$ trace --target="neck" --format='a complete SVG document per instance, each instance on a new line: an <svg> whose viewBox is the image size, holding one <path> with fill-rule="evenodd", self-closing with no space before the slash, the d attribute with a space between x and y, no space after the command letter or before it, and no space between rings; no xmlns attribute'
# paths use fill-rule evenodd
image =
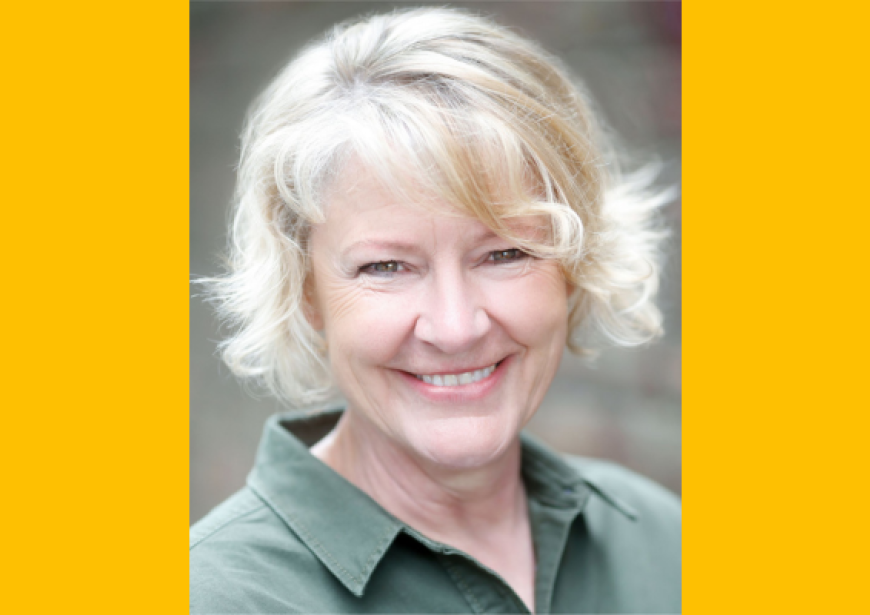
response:
<svg viewBox="0 0 870 615"><path fill-rule="evenodd" d="M372 498L394 516L432 539L465 552L502 576L533 613L534 609L535 557L524 487L520 478L521 449L518 439L501 455L483 466L472 468L445 468L421 458L400 446L364 419L358 419L350 409L343 414L334 431L312 449L312 453Z"/></svg>
<svg viewBox="0 0 870 615"><path fill-rule="evenodd" d="M468 468L445 468L422 459L391 441L364 419L358 419L348 410L332 433L312 449L312 453L357 487L366 493L397 518L431 538L461 548L471 542L483 540L488 536L500 536L528 523L525 494L520 476L520 446L518 440L501 456L482 467Z"/></svg>

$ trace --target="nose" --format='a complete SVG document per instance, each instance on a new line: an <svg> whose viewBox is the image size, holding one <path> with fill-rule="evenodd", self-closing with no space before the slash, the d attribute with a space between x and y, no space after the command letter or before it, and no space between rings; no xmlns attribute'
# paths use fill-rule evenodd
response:
<svg viewBox="0 0 870 615"><path fill-rule="evenodd" d="M428 292L424 294L414 332L417 338L437 348L447 354L456 354L470 349L490 331L492 324L484 305L482 292L473 279L469 279L460 271L442 272L430 279Z"/></svg>

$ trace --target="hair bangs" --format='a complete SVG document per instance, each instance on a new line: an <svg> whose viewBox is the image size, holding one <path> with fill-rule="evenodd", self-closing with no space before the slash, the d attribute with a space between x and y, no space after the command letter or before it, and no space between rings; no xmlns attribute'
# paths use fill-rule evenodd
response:
<svg viewBox="0 0 870 615"><path fill-rule="evenodd" d="M498 234L518 243L524 250L549 258L566 257L566 246L573 248L578 236L582 237L582 222L563 196L568 192L561 188L562 180L553 176L544 158L548 154L540 139L525 139L526 133L535 136L534 130L519 131L511 118L506 118L483 99L457 108L455 100L434 99L431 95L410 95L406 92L389 91L366 100L345 119L345 129L351 135L349 149L367 172L376 174L380 182L407 204L435 209L443 214L445 203L452 209L446 213L474 217ZM538 230L530 236L527 228L534 217Z"/></svg>

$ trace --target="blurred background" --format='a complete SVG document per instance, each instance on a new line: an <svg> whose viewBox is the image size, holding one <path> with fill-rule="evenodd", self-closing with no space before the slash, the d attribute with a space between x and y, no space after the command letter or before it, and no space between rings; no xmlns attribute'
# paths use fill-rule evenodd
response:
<svg viewBox="0 0 870 615"><path fill-rule="evenodd" d="M335 23L363 13L430 4L471 8L536 40L565 61L583 79L601 115L636 160L655 158L665 162L661 184L679 185L681 162L681 11L680 2L562 2L540 1L498 2L191 2L190 7L190 268L192 277L218 274L226 237L241 128L247 106L303 44ZM681 493L681 208L678 200L664 211L672 233L660 301L665 313L666 337L652 346L638 350L606 350L592 368L568 353L540 410L527 429L562 452L612 459ZM215 347L222 334L212 309L193 293L190 305L190 518L191 524L245 483L266 417L283 409L273 399L257 399L244 390L218 358Z"/></svg>

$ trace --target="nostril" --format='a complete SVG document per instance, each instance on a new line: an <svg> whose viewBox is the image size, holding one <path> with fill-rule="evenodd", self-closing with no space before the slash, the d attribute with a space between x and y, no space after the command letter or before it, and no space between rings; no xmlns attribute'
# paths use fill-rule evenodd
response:
<svg viewBox="0 0 870 615"><path fill-rule="evenodd" d="M415 332L417 338L434 346L445 352L453 353L460 352L477 343L488 334L492 327L492 323L488 313L480 302L479 289L470 285L460 272L450 272L432 278L433 282L421 302Z"/></svg>

